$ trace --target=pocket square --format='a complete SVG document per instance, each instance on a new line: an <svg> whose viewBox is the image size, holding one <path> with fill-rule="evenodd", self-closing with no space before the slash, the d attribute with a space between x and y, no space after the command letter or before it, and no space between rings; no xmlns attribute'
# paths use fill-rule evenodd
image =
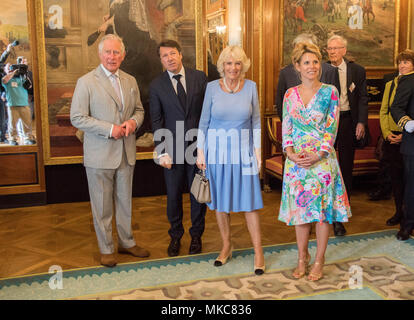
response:
<svg viewBox="0 0 414 320"><path fill-rule="evenodd" d="M355 88L356 87L354 83L352 82L349 88L350 92L354 92L353 91Z"/></svg>

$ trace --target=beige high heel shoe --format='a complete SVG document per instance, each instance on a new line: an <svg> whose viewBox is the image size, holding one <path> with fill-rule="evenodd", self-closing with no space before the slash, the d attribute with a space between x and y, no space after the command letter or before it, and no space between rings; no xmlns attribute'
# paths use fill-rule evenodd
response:
<svg viewBox="0 0 414 320"><path fill-rule="evenodd" d="M230 249L230 250L229 254L224 258L220 259L219 258L218 256L214 262L214 266L219 267L227 263L227 261L231 259L232 258L233 244Z"/></svg>
<svg viewBox="0 0 414 320"><path fill-rule="evenodd" d="M298 266L301 263L305 263L305 271L298 272L298 267L297 267L292 274L293 277L297 279L299 279L303 277L305 275L311 259L309 252L305 260L301 259L298 260Z"/></svg>
<svg viewBox="0 0 414 320"><path fill-rule="evenodd" d="M313 272L311 271L307 278L310 281L317 281L323 278L323 271L319 272L320 273ZM314 266L317 265L322 265L324 264L324 260L320 262L314 262Z"/></svg>

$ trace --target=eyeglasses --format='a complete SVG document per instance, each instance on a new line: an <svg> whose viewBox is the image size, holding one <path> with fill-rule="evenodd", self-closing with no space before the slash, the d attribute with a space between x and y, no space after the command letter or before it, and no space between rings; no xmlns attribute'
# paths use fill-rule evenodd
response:
<svg viewBox="0 0 414 320"><path fill-rule="evenodd" d="M337 51L344 48L345 47L329 47L325 50L330 51Z"/></svg>

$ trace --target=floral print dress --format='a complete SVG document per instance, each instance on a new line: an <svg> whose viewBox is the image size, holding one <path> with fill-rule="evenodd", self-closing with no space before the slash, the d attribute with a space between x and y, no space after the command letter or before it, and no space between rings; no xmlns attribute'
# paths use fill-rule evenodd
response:
<svg viewBox="0 0 414 320"><path fill-rule="evenodd" d="M281 202L279 214L279 220L284 222L288 225L297 225L315 222L347 222L351 212L347 194L338 163L334 146L338 127L339 115L339 95L337 90L334 86L323 84L305 107L303 103L297 86L287 90L284 98L282 131L283 139L283 150L291 146L297 154L303 150L310 152L326 151L328 155L308 169L298 167L294 162L288 159L285 161Z"/></svg>

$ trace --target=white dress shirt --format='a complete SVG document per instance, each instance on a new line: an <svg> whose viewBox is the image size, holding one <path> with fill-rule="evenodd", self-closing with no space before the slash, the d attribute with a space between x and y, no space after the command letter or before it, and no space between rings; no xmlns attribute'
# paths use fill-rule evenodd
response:
<svg viewBox="0 0 414 320"><path fill-rule="evenodd" d="M349 111L350 109L347 93L347 66L345 60L342 60L342 62L338 67L339 78L340 84L341 93L340 94L340 111Z"/></svg>

